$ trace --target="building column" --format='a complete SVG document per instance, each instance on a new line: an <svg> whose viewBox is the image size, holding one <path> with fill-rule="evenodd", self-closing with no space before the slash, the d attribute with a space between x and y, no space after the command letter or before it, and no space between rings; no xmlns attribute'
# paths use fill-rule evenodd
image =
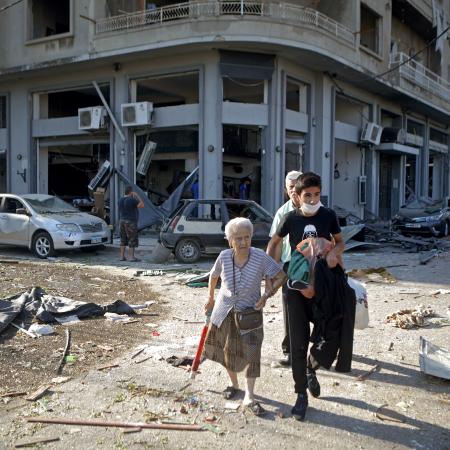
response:
<svg viewBox="0 0 450 450"><path fill-rule="evenodd" d="M328 197L328 205L330 208L333 204L333 197L332 193L333 185L333 180L332 176L334 167L334 131L335 109L335 91L333 85L326 75L321 73L316 76L314 103L314 111L312 114L312 124L311 131L314 135L314 143L309 150L309 166L305 169L313 171L321 175L322 179L322 195Z"/></svg>
<svg viewBox="0 0 450 450"><path fill-rule="evenodd" d="M26 87L18 87L12 90L10 100L10 146L9 153L10 161L9 165L10 171L10 191L16 194L22 194L30 192L33 185L32 182L36 180L36 159L37 155L33 154L35 146L31 144L31 122L30 118L28 93ZM26 169L26 174L25 181L17 172L23 173ZM33 173L31 173L31 167L33 167Z"/></svg>
<svg viewBox="0 0 450 450"><path fill-rule="evenodd" d="M202 88L200 93L202 106L201 110L200 127L199 132L201 135L199 140L200 190L200 198L218 198L222 197L222 176L223 172L222 153L222 89L219 68L219 55L215 52L205 63L204 68Z"/></svg>

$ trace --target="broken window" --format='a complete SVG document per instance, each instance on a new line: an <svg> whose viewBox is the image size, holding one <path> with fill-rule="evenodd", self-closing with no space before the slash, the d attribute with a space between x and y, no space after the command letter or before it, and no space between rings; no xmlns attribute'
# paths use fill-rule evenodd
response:
<svg viewBox="0 0 450 450"><path fill-rule="evenodd" d="M153 102L154 107L174 106L188 104L194 104L199 103L199 77L198 72L188 72L184 73L165 75L137 80L137 85L136 102L146 101Z"/></svg>
<svg viewBox="0 0 450 450"><path fill-rule="evenodd" d="M361 3L360 8L360 45L376 53L380 53L380 34L381 19L379 15L374 12L365 5Z"/></svg>
<svg viewBox="0 0 450 450"><path fill-rule="evenodd" d="M232 78L228 76L223 76L223 101L243 103L247 103L260 104L264 103L265 80Z"/></svg>
<svg viewBox="0 0 450 450"><path fill-rule="evenodd" d="M148 193L149 198L156 204L161 204L189 174L198 164L198 125L188 127L173 127L165 129L156 129L152 130L148 133L135 136L135 156L136 184L141 188ZM146 145L149 141L153 142L157 145L152 154L146 173L139 173L137 170ZM193 192L185 192L185 197L193 197Z"/></svg>
<svg viewBox="0 0 450 450"><path fill-rule="evenodd" d="M89 198L88 186L89 182L97 173L100 167L106 159L110 159L109 144L68 144L64 145L52 146L45 149L48 156L48 194L56 195L71 203L74 198ZM88 205L88 209L92 208L92 205Z"/></svg>
<svg viewBox="0 0 450 450"><path fill-rule="evenodd" d="M406 204L408 203L416 198L417 194L416 193L416 164L417 156L407 155L406 159L405 172L405 191L404 195Z"/></svg>
<svg viewBox="0 0 450 450"><path fill-rule="evenodd" d="M7 128L7 118L6 113L7 115L6 100L7 100L6 96L0 96L0 128Z"/></svg>
<svg viewBox="0 0 450 450"><path fill-rule="evenodd" d="M286 83L286 108L290 110L300 112L300 88L301 88L300 84L292 80L288 79Z"/></svg>
<svg viewBox="0 0 450 450"><path fill-rule="evenodd" d="M102 102L94 87L81 87L76 89L54 92L50 92L40 95L40 110L39 119L69 117L78 116L78 109L93 106L101 106ZM100 89L107 102L109 103L109 85L101 85Z"/></svg>
<svg viewBox="0 0 450 450"><path fill-rule="evenodd" d="M223 196L226 198L237 198L254 200L260 203L261 179L261 156L264 150L262 149L263 135L263 127L254 126L224 125L223 128Z"/></svg>
<svg viewBox="0 0 450 450"><path fill-rule="evenodd" d="M71 0L28 0L29 35L28 36L30 40L43 38L55 35L70 33L71 29Z"/></svg>

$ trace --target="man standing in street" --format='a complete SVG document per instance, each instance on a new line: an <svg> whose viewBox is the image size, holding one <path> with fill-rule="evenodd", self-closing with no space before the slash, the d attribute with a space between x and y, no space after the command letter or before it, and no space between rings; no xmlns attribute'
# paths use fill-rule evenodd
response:
<svg viewBox="0 0 450 450"><path fill-rule="evenodd" d="M300 206L298 197L295 192L295 185L302 172L298 171L290 171L285 178L285 187L288 198L289 197L288 201L281 206L277 211L274 218L269 235L272 237L275 233L280 222L284 215ZM279 362L283 365L290 365L290 347L289 328L288 313L286 299L287 286L284 282L282 289L283 319L284 317L284 337L282 343L282 349L284 356ZM281 259L284 272L287 273L289 262L291 258L291 247L289 241L289 234L283 239Z"/></svg>
<svg viewBox="0 0 450 450"><path fill-rule="evenodd" d="M138 231L137 227L138 221L138 208L143 208L144 204L138 195L133 191L131 186L127 186L125 189L125 194L119 201L118 207L119 211L120 235L120 261L126 261L125 250L127 245L129 248L129 261L134 262L140 261L135 256L135 248L138 247Z"/></svg>

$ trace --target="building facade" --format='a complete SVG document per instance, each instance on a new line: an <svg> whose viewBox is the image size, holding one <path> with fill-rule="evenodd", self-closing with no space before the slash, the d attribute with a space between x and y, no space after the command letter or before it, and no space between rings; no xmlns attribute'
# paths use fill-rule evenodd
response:
<svg viewBox="0 0 450 450"><path fill-rule="evenodd" d="M137 182L155 203L164 199L185 175L198 165L200 198L237 197L243 177L251 179L250 197L272 212L284 201L283 187L285 172L295 169L316 171L322 175L324 200L331 206L342 208L361 218L376 216L387 220L412 196L425 196L437 200L449 195L450 52L447 34L450 0L328 0L276 2L264 1L192 1L184 3L162 0L24 0L0 11L0 190L17 193L34 192L54 194L70 199L88 196L87 184L106 159ZM150 102L153 107L151 123L122 127L121 109L123 104ZM79 124L78 109L108 105L113 116L87 130ZM145 173L135 171L148 141L158 144ZM113 210L122 188L117 180L110 181L109 195Z"/></svg>

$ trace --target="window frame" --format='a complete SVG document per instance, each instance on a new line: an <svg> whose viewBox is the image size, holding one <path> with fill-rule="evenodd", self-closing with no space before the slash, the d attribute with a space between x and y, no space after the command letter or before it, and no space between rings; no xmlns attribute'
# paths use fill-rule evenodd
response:
<svg viewBox="0 0 450 450"><path fill-rule="evenodd" d="M32 6L33 0L26 0L25 7L25 27L24 31L25 35L25 45L30 45L72 37L74 36L74 0L69 0L69 31L63 33L47 36L36 38L32 38L33 27Z"/></svg>
<svg viewBox="0 0 450 450"><path fill-rule="evenodd" d="M368 5L362 2L361 1L360 5L359 42L359 48L369 54L378 58L382 58L383 54L383 44L382 46L383 38L383 17L381 16ZM362 44L361 41L362 30L361 29L362 25L361 21L362 9L364 9L374 16L376 23L375 50Z"/></svg>

